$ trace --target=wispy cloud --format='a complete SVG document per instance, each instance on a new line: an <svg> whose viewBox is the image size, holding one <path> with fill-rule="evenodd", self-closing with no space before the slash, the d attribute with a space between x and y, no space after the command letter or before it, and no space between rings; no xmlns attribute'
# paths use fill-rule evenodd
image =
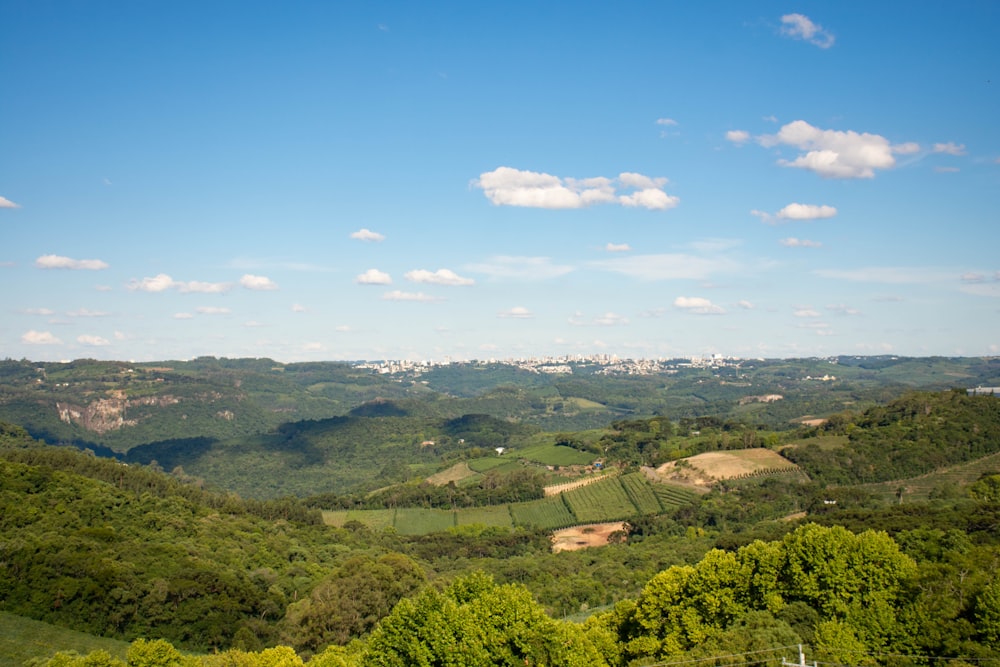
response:
<svg viewBox="0 0 1000 667"><path fill-rule="evenodd" d="M368 270L363 273L356 276L355 281L357 284L370 285L387 285L392 283L391 277L389 274L373 268Z"/></svg>
<svg viewBox="0 0 1000 667"><path fill-rule="evenodd" d="M499 256L495 256L484 262L467 265L466 269L473 272L485 274L493 278L502 279L533 280L541 280L559 277L574 271L573 266L554 264L549 257Z"/></svg>
<svg viewBox="0 0 1000 667"><path fill-rule="evenodd" d="M813 273L822 277L858 282L868 282L888 284L915 284L938 283L954 279L954 274L943 270L923 268L901 267L866 267L854 269L817 269Z"/></svg>
<svg viewBox="0 0 1000 667"><path fill-rule="evenodd" d="M223 315L230 314L231 310L225 307L205 306L200 307L196 308L196 312L200 314L209 315Z"/></svg>
<svg viewBox="0 0 1000 667"><path fill-rule="evenodd" d="M405 301L428 302L439 301L443 299L425 294L421 292L414 293L395 290L390 292L385 293L382 298L389 301Z"/></svg>
<svg viewBox="0 0 1000 667"><path fill-rule="evenodd" d="M590 267L625 275L642 280L659 280L682 279L704 280L717 273L736 271L739 267L738 262L722 257L707 258L684 254L667 254L638 255L589 262Z"/></svg>
<svg viewBox="0 0 1000 667"><path fill-rule="evenodd" d="M627 243L621 244L615 244L610 242L605 245L605 250L609 252L623 252L630 251L631 247Z"/></svg>
<svg viewBox="0 0 1000 667"><path fill-rule="evenodd" d="M794 13L781 16L781 34L796 39L806 41L823 49L831 48L835 41L834 35L802 14Z"/></svg>
<svg viewBox="0 0 1000 667"><path fill-rule="evenodd" d="M452 286L466 286L474 284L475 281L469 278L462 277L448 269L440 269L434 272L426 270L420 269L407 272L403 277L412 282L423 283Z"/></svg>
<svg viewBox="0 0 1000 667"><path fill-rule="evenodd" d="M935 143L932 148L932 152L946 154L954 156L961 156L966 154L966 146L963 144L956 144L952 142L945 143Z"/></svg>
<svg viewBox="0 0 1000 667"><path fill-rule="evenodd" d="M383 234L363 228L350 234L350 238L368 242L379 242L384 241L386 237Z"/></svg>
<svg viewBox="0 0 1000 667"><path fill-rule="evenodd" d="M48 269L89 270L103 270L109 268L109 265L104 261L96 259L86 259L80 260L67 257L50 254L41 256L36 259L35 264L36 268Z"/></svg>
<svg viewBox="0 0 1000 667"><path fill-rule="evenodd" d="M500 167L492 171L481 174L478 179L473 180L472 185L483 190L485 195L494 205L526 207L549 209L578 209L597 204L616 204L626 207L636 207L654 210L665 210L675 207L679 202L679 198L667 194L663 189L669 180L662 177L654 178L631 172L622 172L617 178L597 177L580 179L563 178L545 173L520 170L508 167Z"/></svg>
<svg viewBox="0 0 1000 667"><path fill-rule="evenodd" d="M78 343L88 346L92 346L96 347L109 345L110 343L107 339L100 336L92 335L79 335L76 339Z"/></svg>
<svg viewBox="0 0 1000 667"><path fill-rule="evenodd" d="M663 117L656 120L656 125L667 126L676 126L679 124L675 119Z"/></svg>
<svg viewBox="0 0 1000 667"><path fill-rule="evenodd" d="M726 312L722 307L713 303L708 299L701 297L693 297L679 296L673 302L674 307L691 313L704 315L711 314L722 314Z"/></svg>
<svg viewBox="0 0 1000 667"><path fill-rule="evenodd" d="M25 314L31 315L46 316L50 316L55 314L55 311L47 308L29 308L21 310Z"/></svg>
<svg viewBox="0 0 1000 667"><path fill-rule="evenodd" d="M21 206L3 196L0 196L0 209L5 208L14 209L19 208Z"/></svg>
<svg viewBox="0 0 1000 667"><path fill-rule="evenodd" d="M758 136L758 142L765 147L784 145L793 146L805 152L793 160L779 160L778 164L789 167L807 169L825 178L873 178L877 169L890 169L896 165L894 153L904 152L893 147L885 137L875 134L850 131L824 130L813 126L802 120L796 120L781 127L777 134ZM911 144L902 144L907 148Z"/></svg>
<svg viewBox="0 0 1000 667"><path fill-rule="evenodd" d="M84 308L80 308L66 313L68 317L105 317L111 314L103 311L95 311Z"/></svg>
<svg viewBox="0 0 1000 667"><path fill-rule="evenodd" d="M821 242L804 239L800 239L793 237L787 237L789 238L780 239L779 242L782 246L796 248L818 248L823 246Z"/></svg>
<svg viewBox="0 0 1000 667"><path fill-rule="evenodd" d="M516 306L497 314L499 318L521 319L529 319L534 317L534 314L530 312L530 310L522 306Z"/></svg>

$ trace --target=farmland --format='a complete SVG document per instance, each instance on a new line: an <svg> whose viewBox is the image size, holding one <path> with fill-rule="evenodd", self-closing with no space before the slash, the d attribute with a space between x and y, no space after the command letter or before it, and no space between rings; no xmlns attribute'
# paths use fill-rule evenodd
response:
<svg viewBox="0 0 1000 667"><path fill-rule="evenodd" d="M651 482L641 473L631 473L626 475L608 476L595 482L537 500L484 507L456 509L403 508L382 510L324 511L323 516L326 525L342 527L349 521L358 521L376 530L391 528L402 535L420 535L449 530L457 526L479 525L510 528L520 526L552 530L583 524L617 521L640 515L658 514L695 501L697 493L674 485Z"/></svg>

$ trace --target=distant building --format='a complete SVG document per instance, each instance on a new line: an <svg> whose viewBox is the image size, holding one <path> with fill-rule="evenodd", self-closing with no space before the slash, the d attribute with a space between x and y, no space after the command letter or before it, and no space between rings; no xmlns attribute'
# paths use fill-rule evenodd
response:
<svg viewBox="0 0 1000 667"><path fill-rule="evenodd" d="M971 396L982 395L987 395L1000 396L1000 387L977 387L967 389L967 393Z"/></svg>

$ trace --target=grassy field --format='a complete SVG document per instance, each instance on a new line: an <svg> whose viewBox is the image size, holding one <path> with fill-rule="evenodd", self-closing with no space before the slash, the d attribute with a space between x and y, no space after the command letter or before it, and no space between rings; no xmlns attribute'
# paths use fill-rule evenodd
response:
<svg viewBox="0 0 1000 667"><path fill-rule="evenodd" d="M432 484L440 486L446 485L450 482L458 483L468 478L473 477L479 474L472 470L467 462L461 462L443 471L434 474L427 477L427 481Z"/></svg>
<svg viewBox="0 0 1000 667"><path fill-rule="evenodd" d="M524 447L511 453L517 457L540 463L544 465L559 466L586 465L594 461L595 454L584 452L568 447L548 443Z"/></svg>
<svg viewBox="0 0 1000 667"><path fill-rule="evenodd" d="M568 491L563 494L573 513L579 522L586 523L595 523L627 518L642 513L630 499L618 477L597 482Z"/></svg>
<svg viewBox="0 0 1000 667"><path fill-rule="evenodd" d="M82 655L95 650L105 650L113 656L125 660L128 643L111 639L102 638L28 619L5 612L0 612L0 667L21 667L29 659L48 657L59 651L75 651Z"/></svg>

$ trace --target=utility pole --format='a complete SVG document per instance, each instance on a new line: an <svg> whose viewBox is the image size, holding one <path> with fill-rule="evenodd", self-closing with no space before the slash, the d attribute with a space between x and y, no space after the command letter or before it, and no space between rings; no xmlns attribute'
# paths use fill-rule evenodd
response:
<svg viewBox="0 0 1000 667"><path fill-rule="evenodd" d="M783 658L782 661L782 667L809 667L805 661L805 657L802 644L799 644L798 647L799 659L798 663L790 662ZM815 667L815 664L812 666Z"/></svg>

